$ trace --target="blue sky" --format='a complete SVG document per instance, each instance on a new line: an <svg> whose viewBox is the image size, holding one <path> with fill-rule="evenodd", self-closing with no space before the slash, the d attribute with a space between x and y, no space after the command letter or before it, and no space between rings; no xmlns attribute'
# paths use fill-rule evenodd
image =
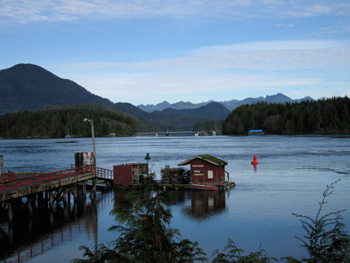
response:
<svg viewBox="0 0 350 263"><path fill-rule="evenodd" d="M8 68L19 63L31 63L41 66L62 78L71 79L95 94L109 99L114 102L128 102L134 104L156 104L165 100L169 102L188 101L195 103L211 100L222 101L282 93L294 99L310 96L315 98L350 95L350 1L331 0L177 0L0 0L0 69Z"/></svg>

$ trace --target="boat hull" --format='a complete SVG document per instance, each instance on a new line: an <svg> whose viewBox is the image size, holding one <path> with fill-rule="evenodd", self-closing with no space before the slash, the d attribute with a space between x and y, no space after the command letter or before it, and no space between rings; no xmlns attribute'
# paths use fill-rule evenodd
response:
<svg viewBox="0 0 350 263"><path fill-rule="evenodd" d="M195 184L191 184L190 187L191 189L196 190L216 191L220 190L217 188L219 187L215 185L211 185Z"/></svg>
<svg viewBox="0 0 350 263"><path fill-rule="evenodd" d="M216 185L204 184L190 184L190 188L194 190L200 190L211 191L215 191L229 189L236 186L234 182L229 182L225 181L225 182L220 183Z"/></svg>

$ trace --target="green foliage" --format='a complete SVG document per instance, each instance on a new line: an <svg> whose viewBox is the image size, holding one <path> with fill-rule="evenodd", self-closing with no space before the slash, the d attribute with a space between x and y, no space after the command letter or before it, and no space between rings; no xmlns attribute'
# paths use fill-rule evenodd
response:
<svg viewBox="0 0 350 263"><path fill-rule="evenodd" d="M267 255L266 251L260 248L257 252L252 252L249 254L245 256L243 255L244 251L243 249L239 249L234 242L230 239L228 239L227 245L223 251L227 251L227 253L221 252L217 250L212 253L216 256L212 262L215 263L267 263L275 261L277 261L277 259L272 257L267 257Z"/></svg>
<svg viewBox="0 0 350 263"><path fill-rule="evenodd" d="M350 100L347 96L343 98L334 98L316 101L306 101L299 103L291 103L281 104L261 102L250 105L243 105L237 108L227 117L222 126L222 132L227 135L234 134L247 134L250 129L262 129L265 133L274 134L295 134L318 133L337 133L341 132L350 133Z"/></svg>
<svg viewBox="0 0 350 263"><path fill-rule="evenodd" d="M103 106L94 104L89 104L72 107L65 107L49 108L41 110L29 112L13 113L4 115L0 115L0 136L6 138L62 138L68 134L74 137L86 137L91 136L91 126L83 122L83 118L94 119L94 128L96 136L107 136L111 133L115 133L118 136L130 136L136 133L136 126L134 118Z"/></svg>
<svg viewBox="0 0 350 263"><path fill-rule="evenodd" d="M323 215L322 212L325 204L327 204L326 198L333 193L332 190L336 181L326 188L323 194L323 198L319 205L319 209L315 218L303 215L293 214L300 219L303 228L307 234L304 238L296 237L302 242L302 246L306 248L309 256L310 257L304 258L300 261L291 257L286 258L287 262L292 263L302 262L313 263L328 263L335 262L333 263L350 262L350 236L343 230L344 224L339 221L342 219L341 214L344 210L328 213Z"/></svg>
<svg viewBox="0 0 350 263"><path fill-rule="evenodd" d="M100 245L93 253L89 248L85 247L80 248L85 251L84 256L88 259L75 259L72 263L94 262L183 262L206 261L205 253L199 248L197 242L192 242L187 239L181 240L178 230L169 228L169 226L172 215L170 209L165 209L164 202L167 193L162 191L151 175L145 178L143 183L138 190L135 189L121 196L115 198L115 207L111 213L121 225L111 227L110 230L119 232L120 236L110 244L110 248L104 245Z"/></svg>
<svg viewBox="0 0 350 263"><path fill-rule="evenodd" d="M198 246L198 242L192 242L187 239L181 240L179 230L169 228L172 215L171 210L165 208L164 203L169 192L163 192L158 184L154 181L153 176L147 176L143 181L139 188L130 190L128 186L116 194L115 205L111 213L121 225L113 226L109 230L119 232L119 237L107 246L101 244L92 251L87 247L83 246L79 249L84 250L83 259L73 259L72 263L119 262L171 262L203 262L207 261L205 254ZM280 259L289 263L343 263L350 262L350 236L343 230L344 224L340 222L342 210L323 214L324 205L328 204L326 200L332 193L336 181L326 188L315 218L303 215L293 214L300 219L303 228L307 234L304 238L297 237L307 250L309 257L299 260L292 257L287 257ZM223 253L215 249L213 263L266 263L279 261L275 258L267 256L267 252L259 247L258 251L244 255L244 250L237 247L233 240L229 239Z"/></svg>

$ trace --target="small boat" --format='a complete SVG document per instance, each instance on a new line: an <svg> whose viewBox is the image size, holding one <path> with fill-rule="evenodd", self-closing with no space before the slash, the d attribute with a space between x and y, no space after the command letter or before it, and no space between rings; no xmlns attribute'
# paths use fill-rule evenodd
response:
<svg viewBox="0 0 350 263"><path fill-rule="evenodd" d="M226 182L222 182L215 185L209 184L200 184L196 183L194 184L190 184L190 188L193 190L198 190L215 191L229 189L236 186L234 182L230 182L224 181Z"/></svg>
<svg viewBox="0 0 350 263"><path fill-rule="evenodd" d="M217 191L219 190L219 186L217 185L201 184L190 184L190 188L194 190L202 190L213 191Z"/></svg>

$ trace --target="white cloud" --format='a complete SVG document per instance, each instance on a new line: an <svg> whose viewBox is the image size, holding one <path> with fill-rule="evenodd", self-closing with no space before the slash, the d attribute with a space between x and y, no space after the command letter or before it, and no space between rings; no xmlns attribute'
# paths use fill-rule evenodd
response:
<svg viewBox="0 0 350 263"><path fill-rule="evenodd" d="M349 5L340 0L326 1L306 1L298 0L292 1L270 0L259 1L247 0L220 0L212 1L190 0L169 0L165 1L153 0L121 0L117 1L109 0L55 0L51 1L43 0L3 0L0 9L0 17L3 23L24 23L54 21L62 21L80 19L110 19L130 17L171 16L176 18L209 16L224 17L227 19L232 19L236 17L262 17L269 18L278 16L282 18L297 17L303 17L329 15L345 15L349 14Z"/></svg>
<svg viewBox="0 0 350 263"><path fill-rule="evenodd" d="M173 59L127 62L94 62L70 65L74 72L84 72L90 77L81 79L82 84L92 90L96 87L106 87L95 92L102 96L106 96L114 101L118 101L117 97L113 100L113 94L122 95L126 101L143 101L147 97L147 102L153 99L152 94L163 95L163 99L176 98L180 100L186 97L194 101L195 94L206 94L208 99L212 99L220 93L222 97L231 92L242 92L246 90L255 90L257 94L280 92L296 92L304 90L308 87L321 86L330 81L325 78L327 74L333 74L350 68L350 46L348 42L326 41L311 41L286 41L254 42L223 46L206 47L197 50L187 57L181 57ZM332 85L333 90L338 85ZM311 90L307 95L312 95ZM99 85L98 80L103 81Z"/></svg>
<svg viewBox="0 0 350 263"><path fill-rule="evenodd" d="M317 34L322 36L325 35L326 35L345 34L350 32L350 24L348 23L343 22L339 22L338 24L334 26L330 26L322 28L320 28L318 33Z"/></svg>
<svg viewBox="0 0 350 263"><path fill-rule="evenodd" d="M306 11L316 15L319 14L327 14L331 13L331 12L333 8L329 6L321 5L315 5L308 7L306 10Z"/></svg>
<svg viewBox="0 0 350 263"><path fill-rule="evenodd" d="M70 65L76 69L109 69L107 68L163 72L171 70L173 71L188 72L219 71L229 69L261 70L262 71L299 69L311 69L325 67L339 67L350 66L350 44L346 42L336 41L316 41L306 40L304 41L279 41L253 42L222 46L204 47L194 51L190 56L171 59L129 62L93 62Z"/></svg>
<svg viewBox="0 0 350 263"><path fill-rule="evenodd" d="M277 24L276 27L294 27L294 24Z"/></svg>

